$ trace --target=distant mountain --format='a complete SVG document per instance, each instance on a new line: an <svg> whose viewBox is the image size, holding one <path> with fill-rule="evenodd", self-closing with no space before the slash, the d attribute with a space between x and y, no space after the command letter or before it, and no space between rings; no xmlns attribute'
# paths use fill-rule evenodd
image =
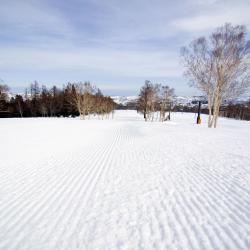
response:
<svg viewBox="0 0 250 250"><path fill-rule="evenodd" d="M130 102L136 102L136 101L138 97L139 96L111 96L111 97L114 101L115 103L120 104L125 106L126 105Z"/></svg>
<svg viewBox="0 0 250 250"><path fill-rule="evenodd" d="M174 96L173 101L174 105L186 106L193 107L191 106L196 106L200 100L202 102L202 106L205 107L207 106L207 98L204 96ZM118 104L124 105L125 107L128 103L132 102L136 102L138 98L138 96L111 96L112 99ZM235 104L243 104L250 100L250 97L246 96L245 96L243 97L242 97L232 100L225 101L224 104L232 103Z"/></svg>
<svg viewBox="0 0 250 250"><path fill-rule="evenodd" d="M207 98L204 96L174 96L173 101L173 102L175 105L186 106L191 106L189 107L197 105L200 100L202 103L203 104L207 104Z"/></svg>
<svg viewBox="0 0 250 250"><path fill-rule="evenodd" d="M203 96L175 96L173 99L174 104L178 105L182 105L184 106L193 104L191 103L193 102L197 102L199 101L206 102L206 98ZM131 102L136 102L138 98L138 96L111 96L112 99L118 104L126 105Z"/></svg>

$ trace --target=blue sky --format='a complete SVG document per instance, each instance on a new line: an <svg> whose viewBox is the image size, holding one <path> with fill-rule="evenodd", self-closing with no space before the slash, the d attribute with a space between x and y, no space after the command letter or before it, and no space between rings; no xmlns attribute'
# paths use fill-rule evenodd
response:
<svg viewBox="0 0 250 250"><path fill-rule="evenodd" d="M226 21L235 24L243 24L250 28L250 0L188 0L184 1L154 0L73 0L69 1L57 0L0 0L0 78L16 92L20 91L36 79L41 84L61 86L69 81L89 81L101 88L105 94L116 95L135 95L146 79L161 83L167 84L176 89L176 93L180 95L190 95L199 93L187 85L187 81L182 75L183 70L180 64L179 50L181 46L189 44L191 40L199 36L209 34L214 28L223 25Z"/></svg>

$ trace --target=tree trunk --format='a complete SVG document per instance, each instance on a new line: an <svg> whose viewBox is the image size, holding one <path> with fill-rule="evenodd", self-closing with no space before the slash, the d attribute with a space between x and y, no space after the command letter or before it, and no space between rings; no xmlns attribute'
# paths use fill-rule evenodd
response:
<svg viewBox="0 0 250 250"><path fill-rule="evenodd" d="M217 93L216 100L214 107L214 114L213 125L215 129L217 127L217 123L220 110L221 100L221 96L220 98L219 93Z"/></svg>
<svg viewBox="0 0 250 250"><path fill-rule="evenodd" d="M208 124L208 128L211 128L212 126L212 108L211 97L208 97L208 107L209 111Z"/></svg>
<svg viewBox="0 0 250 250"><path fill-rule="evenodd" d="M216 128L217 127L217 123L219 115L221 102L219 101L221 100L218 100L216 110L214 122L214 128Z"/></svg>

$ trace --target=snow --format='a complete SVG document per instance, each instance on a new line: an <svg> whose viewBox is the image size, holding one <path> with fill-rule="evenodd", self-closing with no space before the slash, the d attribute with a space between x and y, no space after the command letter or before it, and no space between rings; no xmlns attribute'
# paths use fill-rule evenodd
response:
<svg viewBox="0 0 250 250"><path fill-rule="evenodd" d="M220 118L217 129L208 129L205 122L206 117L202 115L202 125L195 125L195 114L173 114L171 121L163 123L157 122L145 123L135 111L116 111L114 120L99 120L95 118L84 120L69 118L0 119L0 150L1 154L0 171L0 249L45 249L193 249L250 249L250 122Z"/></svg>

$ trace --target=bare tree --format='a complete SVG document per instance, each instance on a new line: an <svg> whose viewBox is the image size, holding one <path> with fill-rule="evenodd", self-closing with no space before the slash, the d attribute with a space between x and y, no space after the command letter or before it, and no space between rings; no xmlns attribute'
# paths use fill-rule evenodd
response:
<svg viewBox="0 0 250 250"><path fill-rule="evenodd" d="M23 113L24 105L23 97L20 95L16 95L15 98L16 108L18 111L20 115L20 117L23 117Z"/></svg>
<svg viewBox="0 0 250 250"><path fill-rule="evenodd" d="M190 44L188 48L184 46L181 51L181 55L183 58L183 62L185 69L184 75L190 80L190 85L196 87L206 95L208 100L209 117L208 122L208 126L211 127L211 120L213 104L214 94L214 84L212 80L213 74L213 58L207 43L207 40L203 37L202 37L195 40Z"/></svg>
<svg viewBox="0 0 250 250"><path fill-rule="evenodd" d="M247 91L250 85L250 41L246 39L246 30L245 26L233 26L230 24L226 24L219 28L207 39L203 37L195 40L187 47L182 48L181 53L185 69L185 74L190 80L192 85L196 87L206 95L208 99L209 116L208 123L208 127L214 127L216 128L221 104L224 100L228 100L237 97Z"/></svg>
<svg viewBox="0 0 250 250"><path fill-rule="evenodd" d="M39 83L37 81L33 81L35 82L31 83L28 89L26 89L25 99L27 100L27 104L29 108L31 115L31 116L35 117L39 115L40 111L39 102L40 94L40 90Z"/></svg>
<svg viewBox="0 0 250 250"><path fill-rule="evenodd" d="M85 97L86 93L85 88L85 84L81 82L77 83L69 83L68 86L67 86L70 92L69 98L69 102L76 108L79 113L81 119L85 119L86 103L85 105L86 99Z"/></svg>
<svg viewBox="0 0 250 250"><path fill-rule="evenodd" d="M150 87L150 83L149 81L145 81L145 83L140 90L137 106L138 111L142 113L143 113L143 115L146 122L147 120L147 115L149 111L148 110L148 101L149 97L148 96L148 92Z"/></svg>
<svg viewBox="0 0 250 250"><path fill-rule="evenodd" d="M159 90L160 90L159 98L160 114L160 121L165 121L167 119L166 116L166 112L169 111L170 113L171 104L173 97L174 93L174 89L169 87L170 86L160 86ZM171 118L169 117L167 118L169 119Z"/></svg>
<svg viewBox="0 0 250 250"><path fill-rule="evenodd" d="M160 85L158 84L153 84L151 88L149 89L148 96L149 97L148 100L149 111L150 111L148 114L148 120L154 121L154 115L157 110L158 102L159 98L158 94L159 94Z"/></svg>
<svg viewBox="0 0 250 250"><path fill-rule="evenodd" d="M4 84L0 84L0 111L4 110L5 102L6 102L8 98L8 94L9 88L8 86Z"/></svg>
<svg viewBox="0 0 250 250"><path fill-rule="evenodd" d="M152 120L150 121L154 121L155 118L154 115L157 111L157 115L156 120L158 117L159 110L160 112L160 116L159 120L162 121L166 120L166 116L165 118L166 113L170 108L170 104L175 90L167 86L163 86L160 84L154 84L147 80L146 80L140 91L139 96L137 103L137 110L141 113L143 113L145 121Z"/></svg>
<svg viewBox="0 0 250 250"><path fill-rule="evenodd" d="M155 85L150 82L151 81L146 80L144 86L141 88L138 100L137 107L138 105L138 111L142 113L143 113L145 121L147 121L151 119L153 122L155 109L156 107L157 97L157 93L158 85Z"/></svg>

